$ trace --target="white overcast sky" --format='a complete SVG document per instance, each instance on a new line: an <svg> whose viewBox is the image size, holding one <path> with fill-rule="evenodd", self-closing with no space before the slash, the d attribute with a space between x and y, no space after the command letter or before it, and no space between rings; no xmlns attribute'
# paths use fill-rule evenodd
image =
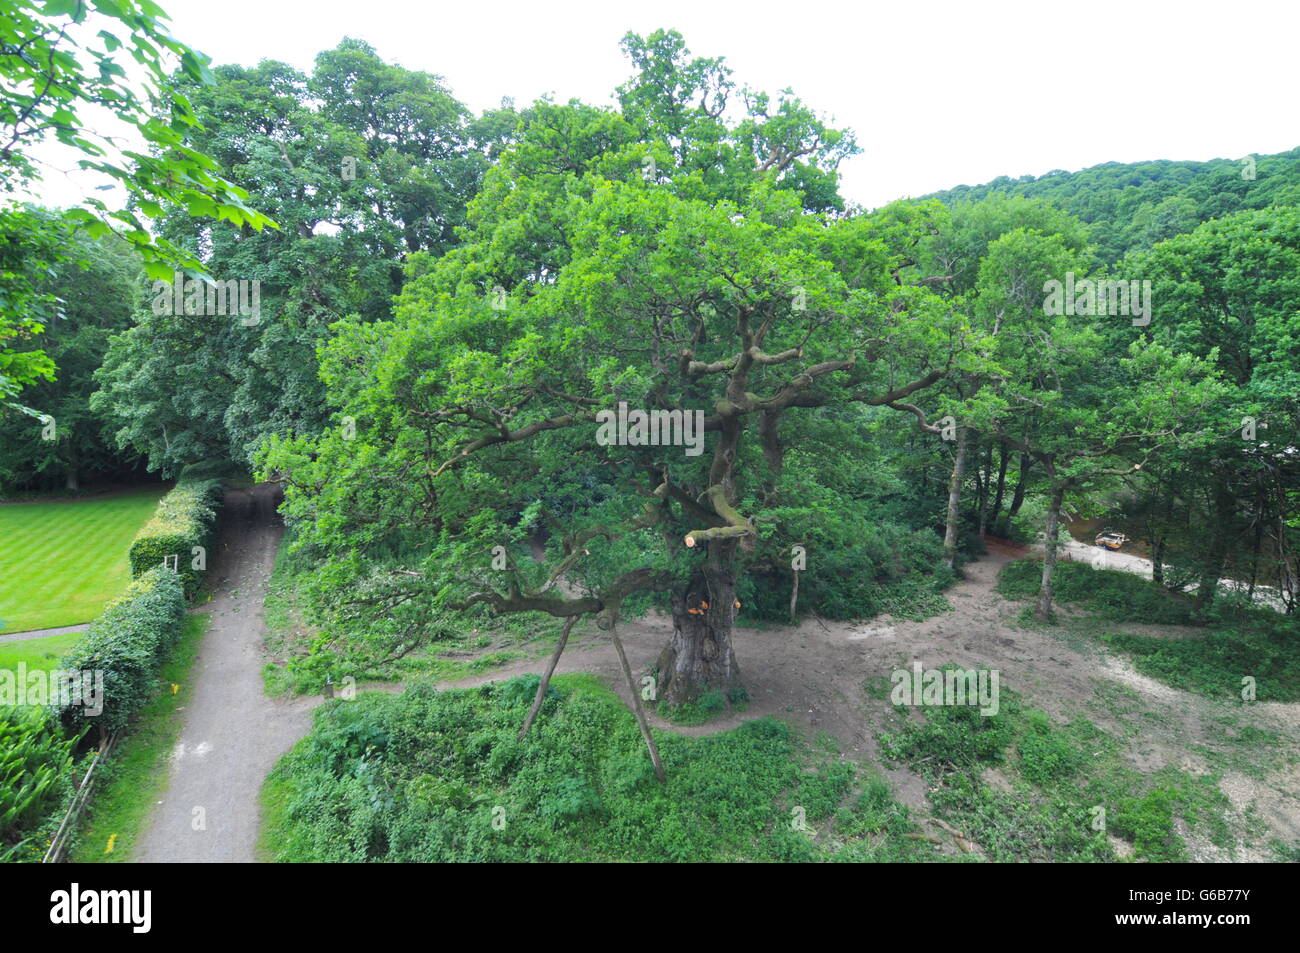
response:
<svg viewBox="0 0 1300 953"><path fill-rule="evenodd" d="M1300 145L1296 42L1300 17L1297 0L1146 2L855 2L711 2L564 2L368 0L159 0L172 16L173 34L222 63L279 59L309 72L315 54L349 35L367 40L386 60L443 76L454 94L476 112L510 96L521 106L546 93L603 105L631 71L617 44L627 30L678 29L695 55L725 57L736 82L775 92L786 86L840 125L855 129L864 152L843 165L843 194L866 207L957 185L1061 169L1073 171L1107 161L1232 158L1284 151ZM68 180L56 176L38 193L51 204L73 201Z"/></svg>

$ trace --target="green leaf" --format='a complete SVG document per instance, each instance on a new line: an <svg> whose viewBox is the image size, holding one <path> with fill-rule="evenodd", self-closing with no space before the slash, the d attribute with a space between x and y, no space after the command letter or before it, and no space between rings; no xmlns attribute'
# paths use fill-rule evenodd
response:
<svg viewBox="0 0 1300 953"><path fill-rule="evenodd" d="M147 277L151 280L171 280L174 276L174 269L168 264L158 261L145 261L144 265Z"/></svg>
<svg viewBox="0 0 1300 953"><path fill-rule="evenodd" d="M42 12L49 16L61 16L70 15L78 9L79 5L78 0L49 0L43 5Z"/></svg>

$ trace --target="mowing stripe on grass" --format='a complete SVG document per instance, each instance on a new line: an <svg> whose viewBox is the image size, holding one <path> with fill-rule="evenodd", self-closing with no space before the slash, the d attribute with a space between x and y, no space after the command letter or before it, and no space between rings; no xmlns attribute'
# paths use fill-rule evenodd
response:
<svg viewBox="0 0 1300 953"><path fill-rule="evenodd" d="M109 600L120 594L131 578L127 555L133 536L152 515L165 487L151 487L103 499L0 505L0 632L14 632L86 623L93 619Z"/></svg>

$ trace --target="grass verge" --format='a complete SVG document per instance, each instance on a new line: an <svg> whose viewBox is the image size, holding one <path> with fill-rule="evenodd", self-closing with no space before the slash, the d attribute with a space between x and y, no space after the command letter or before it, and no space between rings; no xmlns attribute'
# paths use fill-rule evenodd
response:
<svg viewBox="0 0 1300 953"><path fill-rule="evenodd" d="M68 860L79 863L130 861L152 807L167 788L170 755L183 729L183 712L179 711L191 697L190 671L210 619L205 614L186 615L184 631L160 673L160 693L140 710L127 735L121 738L104 767ZM180 687L173 693L172 684Z"/></svg>
<svg viewBox="0 0 1300 953"><path fill-rule="evenodd" d="M1199 626L1180 636L1125 633L1088 626L1073 626L1074 632L1096 632L1099 642L1128 656L1136 670L1170 686L1224 701L1300 701L1300 619L1224 597ZM1101 619L1119 623L1158 625L1189 625L1193 620L1190 600L1167 591L1134 574L1111 570L1099 570L1080 563L1062 563L1057 565L1054 587L1057 600L1087 609ZM1006 598L1024 600L1036 597L1041 563L1032 559L1008 563L999 575L998 590ZM1243 697L1247 686L1255 697Z"/></svg>
<svg viewBox="0 0 1300 953"><path fill-rule="evenodd" d="M57 668L61 660L81 637L82 633L75 632L56 636L7 642L0 642L0 670L16 671L18 663L24 663L27 671L49 671Z"/></svg>

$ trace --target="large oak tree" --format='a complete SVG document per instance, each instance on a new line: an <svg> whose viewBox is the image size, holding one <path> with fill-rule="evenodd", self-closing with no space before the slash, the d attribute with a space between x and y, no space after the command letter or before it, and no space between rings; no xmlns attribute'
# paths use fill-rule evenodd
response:
<svg viewBox="0 0 1300 953"><path fill-rule="evenodd" d="M788 105L728 126L708 96L678 95L693 76L715 77L710 69L685 70L667 105L627 93L629 116L574 105L540 107L519 142L487 176L462 245L436 261L415 255L393 323L344 324L322 352L322 374L340 426L321 437L274 440L262 462L288 483L287 511L303 547L323 562L317 582L332 593L342 624L373 639L379 652L401 653L478 605L498 613L539 612L567 620L591 615L616 638L621 614L657 599L672 614L673 632L656 665L658 700L680 706L712 691L735 698L743 688L733 636L739 578L773 532L789 533L776 549L798 545L812 526L790 526L788 513L825 492L818 475L837 470L852 434L840 422L912 397L944 377L969 347L967 324L915 269L917 247L935 231L934 206L900 206L845 219L818 196L842 155L844 138ZM683 446L599 440L601 415L623 405L638 411L700 415L703 452ZM798 161L817 171L790 178Z"/></svg>

